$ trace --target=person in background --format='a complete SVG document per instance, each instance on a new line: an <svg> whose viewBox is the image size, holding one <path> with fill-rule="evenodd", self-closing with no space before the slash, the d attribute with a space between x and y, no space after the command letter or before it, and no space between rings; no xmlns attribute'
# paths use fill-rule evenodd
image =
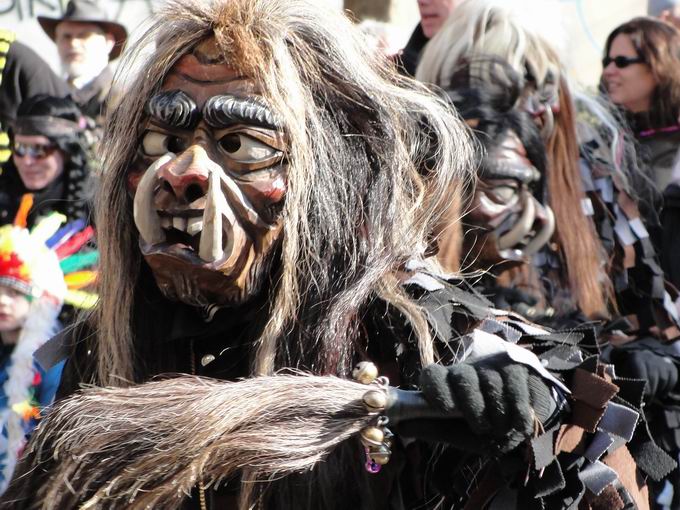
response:
<svg viewBox="0 0 680 510"><path fill-rule="evenodd" d="M89 157L83 142L82 132L84 124L80 111L71 99L39 95L22 102L10 131L13 154L11 161L7 161L0 179L0 224L10 223L18 211L23 195L29 193L33 195L33 203L28 215L28 226L34 225L37 219L53 211L58 211L66 215L68 220L87 219L88 211L86 196L88 191Z"/></svg>
<svg viewBox="0 0 680 510"><path fill-rule="evenodd" d="M649 16L657 17L662 20L672 24L678 28L680 28L680 1L676 0L648 0L648 7L647 11Z"/></svg>
<svg viewBox="0 0 680 510"><path fill-rule="evenodd" d="M5 29L0 29L0 164L5 163L11 156L7 131L8 126L15 120L17 109L24 100L34 95L43 94L58 97L67 95L68 89L65 82L58 77L44 60L27 46L16 40L15 33Z"/></svg>
<svg viewBox="0 0 680 510"><path fill-rule="evenodd" d="M399 56L399 64L402 72L414 77L422 50L427 43L439 30L455 7L459 0L418 0L418 6L421 20L414 30L409 40Z"/></svg>
<svg viewBox="0 0 680 510"><path fill-rule="evenodd" d="M616 28L607 38L603 62L602 84L612 102L624 109L639 144L639 161L641 169L653 182L663 197L656 200L653 209L661 210L660 221L655 228L650 229L651 238L660 255L662 267L670 280L676 287L680 286L680 263L677 256L679 247L676 239L680 185L673 177L674 165L677 161L680 143L680 31L670 24L651 18L635 18Z"/></svg>
<svg viewBox="0 0 680 510"><path fill-rule="evenodd" d="M680 141L680 32L670 24L653 18L637 17L619 26L611 32L606 41L603 62L602 84L610 100L624 110L640 146L641 167L653 181L661 193L670 182L673 163Z"/></svg>
<svg viewBox="0 0 680 510"><path fill-rule="evenodd" d="M470 269L494 269L479 280L479 287L500 306L554 327L577 329L599 324L598 342L606 351L601 358L612 361L618 375L645 380L645 413L655 438L669 455L658 451L653 465L636 456L658 494L677 477L674 460L679 450L674 442L680 409L675 407L680 357L675 354L680 336L672 289L664 291L664 278L637 203L636 171L623 156L629 148L614 117L592 100L572 90L552 31L536 26L536 10L513 8L509 3L496 0L470 0L461 4L425 49L416 77L446 90L488 151L465 223L472 227L464 234L467 246L477 247L480 255L470 257ZM528 129L510 116L530 115L543 137L546 165L536 155L541 145L524 134ZM548 239L548 218L554 213L554 231Z"/></svg>
<svg viewBox="0 0 680 510"><path fill-rule="evenodd" d="M31 233L25 227L25 214L21 213L16 219L16 224L0 227L0 435L0 493L4 492L27 440L41 415L41 410L53 401L59 382L63 364L59 364L47 371L43 370L33 359L33 353L60 329L58 317L67 290L56 252L48 248L45 242L60 225L58 215L47 218Z"/></svg>
<svg viewBox="0 0 680 510"><path fill-rule="evenodd" d="M124 26L110 20L105 10L95 0L70 0L64 14L61 18L38 16L38 21L45 32L56 43L63 71L71 91L72 96L84 114L101 124L104 104L112 85L113 73L108 62L115 60L120 54L127 36L127 32Z"/></svg>

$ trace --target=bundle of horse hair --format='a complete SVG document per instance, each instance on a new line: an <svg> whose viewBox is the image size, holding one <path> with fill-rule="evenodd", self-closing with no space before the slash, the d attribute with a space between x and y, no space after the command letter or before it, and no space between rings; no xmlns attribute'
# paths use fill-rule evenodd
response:
<svg viewBox="0 0 680 510"><path fill-rule="evenodd" d="M375 421L376 413L367 411L361 400L368 386L340 378L295 374L251 378L233 382L189 376L155 381L127 388L87 388L56 404L37 429L24 459L3 503L12 504L7 495L23 508L128 508L175 507L199 482L211 487L244 471L249 481L264 480L310 469L340 443Z"/></svg>

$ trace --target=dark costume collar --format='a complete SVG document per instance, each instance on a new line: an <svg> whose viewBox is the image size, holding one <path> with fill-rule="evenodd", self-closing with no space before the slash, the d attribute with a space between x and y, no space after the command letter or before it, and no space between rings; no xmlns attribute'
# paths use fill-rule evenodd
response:
<svg viewBox="0 0 680 510"><path fill-rule="evenodd" d="M635 113L627 112L625 116L637 139L642 139L671 134L680 131L680 126L677 122L673 123L667 123L666 125L660 126L653 122L649 112L639 112Z"/></svg>

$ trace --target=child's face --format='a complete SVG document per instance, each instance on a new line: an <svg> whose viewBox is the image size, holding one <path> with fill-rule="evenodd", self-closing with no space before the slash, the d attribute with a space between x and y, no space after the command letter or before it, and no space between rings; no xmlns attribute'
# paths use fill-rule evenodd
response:
<svg viewBox="0 0 680 510"><path fill-rule="evenodd" d="M30 304L26 295L8 286L0 285L0 332L8 332L15 331L22 328L28 314Z"/></svg>

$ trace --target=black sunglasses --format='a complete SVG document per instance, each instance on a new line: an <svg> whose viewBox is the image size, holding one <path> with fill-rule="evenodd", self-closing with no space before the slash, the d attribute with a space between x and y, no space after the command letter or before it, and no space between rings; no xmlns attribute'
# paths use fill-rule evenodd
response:
<svg viewBox="0 0 680 510"><path fill-rule="evenodd" d="M602 63L603 68L606 68L609 64L613 62L617 68L621 69L626 67L632 64L639 63L644 63L644 59L640 57L633 57L617 56L613 58L608 56L603 58Z"/></svg>
<svg viewBox="0 0 680 510"><path fill-rule="evenodd" d="M29 156L35 159L42 159L52 154L57 148L57 146L52 144L33 144L15 143L14 148L14 154L18 157L22 157Z"/></svg>

